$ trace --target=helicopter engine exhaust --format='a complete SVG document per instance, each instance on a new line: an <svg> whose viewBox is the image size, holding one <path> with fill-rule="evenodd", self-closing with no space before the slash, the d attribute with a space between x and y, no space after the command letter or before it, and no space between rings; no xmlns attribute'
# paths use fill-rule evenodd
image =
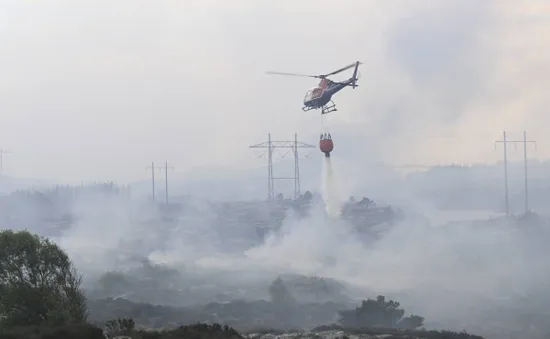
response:
<svg viewBox="0 0 550 339"><path fill-rule="evenodd" d="M330 154L333 150L334 146L330 133L325 133L320 135L320 141L319 145L321 152L323 152L327 158L330 157Z"/></svg>

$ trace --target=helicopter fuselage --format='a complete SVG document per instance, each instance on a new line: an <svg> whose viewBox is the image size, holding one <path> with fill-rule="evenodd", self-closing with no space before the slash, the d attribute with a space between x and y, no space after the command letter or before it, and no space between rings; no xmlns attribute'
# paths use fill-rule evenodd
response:
<svg viewBox="0 0 550 339"><path fill-rule="evenodd" d="M322 75L308 75L292 73L268 72L269 74L273 74L309 77L322 79L316 87L309 90L306 94L303 101L304 105L302 108L303 111L308 111L314 109L321 109L321 114L325 114L336 111L335 105L332 101L332 96L347 86L351 86L353 88L357 88L358 68L361 63L359 61L332 72ZM344 81L338 82L332 81L326 77L336 74L354 67L353 77Z"/></svg>
<svg viewBox="0 0 550 339"><path fill-rule="evenodd" d="M337 83L332 81L328 79L322 79L317 87L310 89L306 94L304 98L304 106L312 108L320 108L328 104L331 100L333 95L352 83L354 79L352 78L345 81Z"/></svg>

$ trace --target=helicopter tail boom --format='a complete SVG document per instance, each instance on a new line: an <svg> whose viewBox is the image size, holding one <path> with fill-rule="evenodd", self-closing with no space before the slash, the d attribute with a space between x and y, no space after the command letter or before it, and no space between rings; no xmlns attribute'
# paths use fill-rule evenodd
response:
<svg viewBox="0 0 550 339"><path fill-rule="evenodd" d="M351 81L352 88L356 88L357 86L356 81L357 83L357 80L358 68L360 63L358 60L355 65L355 67L353 75Z"/></svg>

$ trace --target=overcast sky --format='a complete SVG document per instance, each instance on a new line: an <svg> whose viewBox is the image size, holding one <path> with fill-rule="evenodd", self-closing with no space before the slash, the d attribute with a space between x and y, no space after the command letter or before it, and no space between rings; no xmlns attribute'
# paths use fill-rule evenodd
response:
<svg viewBox="0 0 550 339"><path fill-rule="evenodd" d="M169 161L180 174L194 167L244 168L259 165L248 145L263 141L270 131L275 139L291 139L296 131L303 141L316 144L322 126L318 111L301 112L303 95L316 84L315 79L268 76L266 70L319 74L328 72L357 60L363 61L358 89L347 88L334 98L339 110L327 118L342 161L357 167L371 162L422 163L494 161L500 158L492 143L507 128L511 138L521 138L524 128L539 144L536 157L550 157L548 128L550 100L550 3L545 0L384 0L274 0L171 0L53 0L43 1L1 0L0 11L0 146L12 153L4 158L6 172L16 176L76 181L111 179L124 182L148 177L145 167L152 161Z"/></svg>

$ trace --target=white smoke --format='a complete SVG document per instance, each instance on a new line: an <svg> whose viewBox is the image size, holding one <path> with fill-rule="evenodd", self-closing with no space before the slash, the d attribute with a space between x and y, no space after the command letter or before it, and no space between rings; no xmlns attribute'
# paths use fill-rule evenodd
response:
<svg viewBox="0 0 550 339"><path fill-rule="evenodd" d="M148 258L154 262L195 271L220 272L219 281L238 276L246 284L256 284L282 273L294 273L336 278L354 285L365 291L361 298L372 297L377 293L395 297L408 312L414 312L426 317L428 327L437 322L444 323L447 328L471 330L471 325L481 325L476 315L498 305L500 299L535 293L543 303L547 301L543 287L550 275L545 259L550 253L546 244L550 237L549 232L526 226L518 228L504 221L481 225L465 222L438 227L409 218L387 229L380 239L364 241L347 221L332 217L340 207L335 181L327 180L323 194L326 202L312 207L307 218L287 214L280 231L269 234L263 243L249 246L247 251L227 251L222 245L235 239L247 240L244 228L252 228L245 223L227 224L215 217L217 212L208 205L187 205L187 217L173 225L164 224L156 210L147 210L136 202L101 199L81 199L75 203L76 221L72 229L53 239L67 251L87 280L104 271L124 266L124 257ZM332 166L326 166L326 178L338 178L330 170ZM537 307L533 301L526 301L523 307Z"/></svg>

